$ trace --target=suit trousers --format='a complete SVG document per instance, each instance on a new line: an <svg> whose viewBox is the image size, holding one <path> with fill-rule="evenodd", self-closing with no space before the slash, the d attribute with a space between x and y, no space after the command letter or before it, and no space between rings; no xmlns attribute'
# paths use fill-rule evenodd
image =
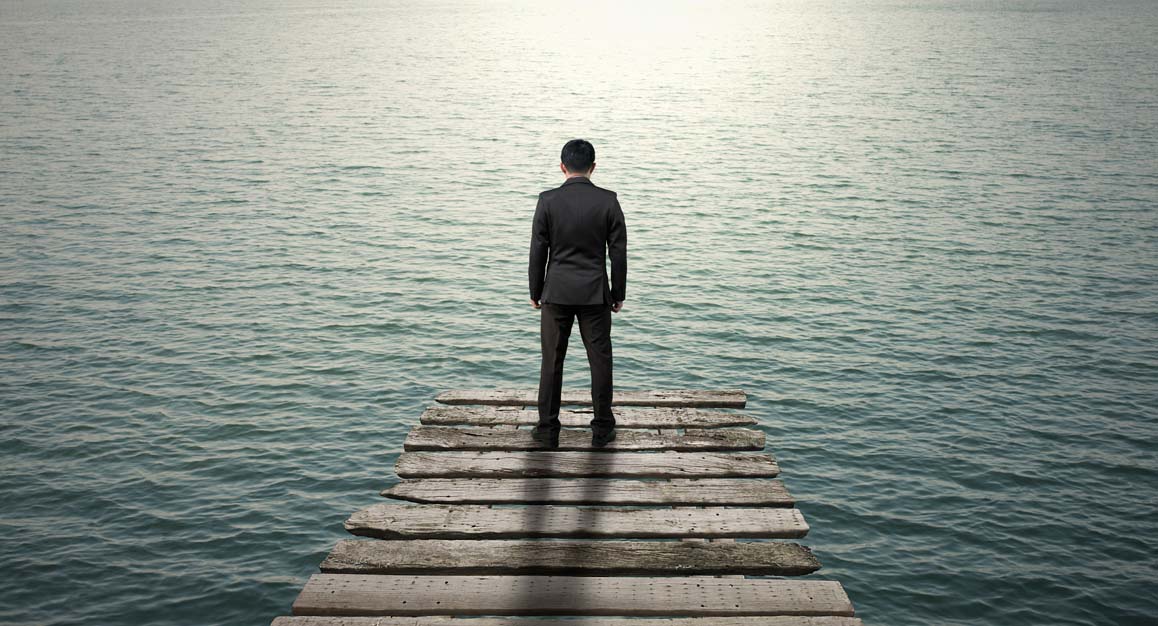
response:
<svg viewBox="0 0 1158 626"><path fill-rule="evenodd" d="M611 337L612 315L610 304L581 305L554 304L543 302L541 306L541 326L542 360L538 396L539 424L535 430L557 430L561 428L559 417L564 361L574 320L578 318L582 341L585 347L591 374L591 392L594 416L590 424L596 430L608 429L616 425L611 407L613 387L613 366Z"/></svg>

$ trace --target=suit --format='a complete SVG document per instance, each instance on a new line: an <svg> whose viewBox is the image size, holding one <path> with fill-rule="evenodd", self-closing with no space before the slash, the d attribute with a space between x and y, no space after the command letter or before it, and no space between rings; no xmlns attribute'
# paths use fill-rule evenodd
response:
<svg viewBox="0 0 1158 626"><path fill-rule="evenodd" d="M625 285L627 274L626 244L627 238L624 216L615 192L596 186L586 176L569 177L560 187L540 193L534 217L530 250L529 277L531 299L560 304L608 304L625 300ZM611 279L609 283L606 271L606 259L609 255L611 260Z"/></svg>
<svg viewBox="0 0 1158 626"><path fill-rule="evenodd" d="M591 372L593 415L592 428L611 428L615 422L611 409L612 388L611 304L625 300L627 232L624 217L615 192L596 186L585 175L567 178L559 187L540 193L533 220L529 259L529 286L531 299L541 302L541 334L542 360L538 393L539 425L536 429L558 431L563 365L573 322L577 317ZM607 256L611 258L611 280L606 275Z"/></svg>

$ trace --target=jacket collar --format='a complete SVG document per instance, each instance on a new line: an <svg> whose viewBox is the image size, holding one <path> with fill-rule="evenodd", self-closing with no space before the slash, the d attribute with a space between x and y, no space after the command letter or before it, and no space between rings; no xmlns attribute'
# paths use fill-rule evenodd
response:
<svg viewBox="0 0 1158 626"><path fill-rule="evenodd" d="M585 176L574 176L566 179L561 186L576 183L583 183L592 184L589 178Z"/></svg>

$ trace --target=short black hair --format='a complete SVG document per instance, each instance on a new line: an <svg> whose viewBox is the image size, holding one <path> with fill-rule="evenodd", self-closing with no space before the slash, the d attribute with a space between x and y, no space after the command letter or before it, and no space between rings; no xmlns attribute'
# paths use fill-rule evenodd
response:
<svg viewBox="0 0 1158 626"><path fill-rule="evenodd" d="M595 150L591 143L582 139L573 139L565 144L561 152L561 161L568 171L574 173L579 173L586 172L591 168L595 161Z"/></svg>

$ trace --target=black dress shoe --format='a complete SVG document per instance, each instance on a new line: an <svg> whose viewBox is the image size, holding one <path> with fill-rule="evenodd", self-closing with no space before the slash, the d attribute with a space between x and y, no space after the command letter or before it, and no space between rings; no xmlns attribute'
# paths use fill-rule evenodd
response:
<svg viewBox="0 0 1158 626"><path fill-rule="evenodd" d="M558 448L559 444L559 429L549 430L544 430L537 427L532 432L532 438L537 442L549 448Z"/></svg>
<svg viewBox="0 0 1158 626"><path fill-rule="evenodd" d="M616 438L616 432L613 426L613 428L605 430L597 430L593 431L592 440L592 447L601 448Z"/></svg>

